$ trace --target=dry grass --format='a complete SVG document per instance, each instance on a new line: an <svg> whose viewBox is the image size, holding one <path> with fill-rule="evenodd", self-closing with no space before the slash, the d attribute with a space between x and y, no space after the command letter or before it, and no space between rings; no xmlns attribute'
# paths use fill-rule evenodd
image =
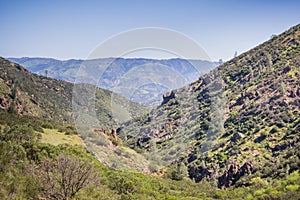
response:
<svg viewBox="0 0 300 200"><path fill-rule="evenodd" d="M41 142L44 143L48 143L54 145L64 144L75 145L86 146L78 135L67 135L64 133L58 132L58 130L56 129L44 129L44 133L40 133L42 134Z"/></svg>

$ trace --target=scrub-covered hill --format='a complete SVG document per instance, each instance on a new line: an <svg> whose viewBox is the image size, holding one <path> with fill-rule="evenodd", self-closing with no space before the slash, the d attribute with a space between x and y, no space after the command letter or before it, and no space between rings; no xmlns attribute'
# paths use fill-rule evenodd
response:
<svg viewBox="0 0 300 200"><path fill-rule="evenodd" d="M124 125L119 134L126 142L129 147L148 156L155 166L168 165L181 175L186 175L197 182L208 180L221 188L236 185L248 185L253 177L272 179L282 178L300 168L300 147L299 143L300 133L300 25L296 26L249 51L221 65L195 82L183 88L172 91L164 95L162 105L146 116L131 121Z"/></svg>

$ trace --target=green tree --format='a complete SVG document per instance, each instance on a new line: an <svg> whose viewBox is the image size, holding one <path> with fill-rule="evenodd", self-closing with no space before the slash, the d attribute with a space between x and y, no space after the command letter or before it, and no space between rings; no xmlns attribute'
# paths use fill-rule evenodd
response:
<svg viewBox="0 0 300 200"><path fill-rule="evenodd" d="M183 163L181 163L175 166L172 166L168 169L166 173L166 177L171 179L174 180L181 180L188 175L187 168Z"/></svg>

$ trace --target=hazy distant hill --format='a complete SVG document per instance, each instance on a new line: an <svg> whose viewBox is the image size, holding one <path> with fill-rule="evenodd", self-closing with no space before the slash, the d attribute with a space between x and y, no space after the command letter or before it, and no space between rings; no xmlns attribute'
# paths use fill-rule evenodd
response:
<svg viewBox="0 0 300 200"><path fill-rule="evenodd" d="M144 153L158 165L171 163L175 166L174 173L181 175L187 173L189 177L197 182L208 180L221 187L227 187L233 185L246 185L250 183L251 178L257 177L264 178L283 178L287 174L300 169L300 147L299 143L300 135L300 24L245 53L225 63L199 79L183 88L175 90L164 95L164 100L161 106L142 118L126 123L119 134L127 143L130 147Z"/></svg>
<svg viewBox="0 0 300 200"><path fill-rule="evenodd" d="M141 58L133 59L114 58L87 60L77 60L73 59L63 61L50 58L25 58L10 58L8 59L25 67L31 72L57 79L64 80L73 83L77 78L77 82L91 83L91 77L83 74L77 74L80 67L89 67L94 66L93 70L96 70L101 76L94 80L100 88L108 89L122 95L135 102L142 103L151 106L156 106L160 104L163 94L171 89L179 88L198 79L200 75L208 72L220 63L197 60L171 59L165 60L145 59Z"/></svg>
<svg viewBox="0 0 300 200"><path fill-rule="evenodd" d="M18 64L14 63L3 58L0 58L0 108L9 112L17 113L23 115L29 115L49 119L71 123L73 123L72 102L73 88L73 84L65 81L49 78L35 74L33 74ZM113 96L115 105L123 115L134 116L141 111L145 110L146 108L136 103L129 102L126 98L120 96L112 93L112 92L89 85L85 84L77 84L77 87L81 87L85 90L90 90L95 91L95 107L97 116L100 122L100 126L106 127L110 127L114 124L112 110L112 94ZM124 105L130 106L130 111L127 110Z"/></svg>

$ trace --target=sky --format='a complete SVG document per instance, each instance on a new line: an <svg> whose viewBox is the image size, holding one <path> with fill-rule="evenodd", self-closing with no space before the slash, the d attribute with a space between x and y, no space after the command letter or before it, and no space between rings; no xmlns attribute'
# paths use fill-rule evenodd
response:
<svg viewBox="0 0 300 200"><path fill-rule="evenodd" d="M215 61L220 59L227 60L231 59L236 51L240 54L269 39L274 34L279 34L300 22L300 1L294 0L217 0L188 0L184 1L168 0L155 0L147 1L127 0L119 1L113 0L107 1L85 0L87 1L71 0L29 0L25 1L7 0L0 0L0 56L5 57L50 57L58 59L86 59L98 45L118 34L134 29L148 27L156 27L175 31L185 35L202 47L210 58ZM128 56L137 57L166 58L174 56L167 53L158 53L146 51L142 51Z"/></svg>

